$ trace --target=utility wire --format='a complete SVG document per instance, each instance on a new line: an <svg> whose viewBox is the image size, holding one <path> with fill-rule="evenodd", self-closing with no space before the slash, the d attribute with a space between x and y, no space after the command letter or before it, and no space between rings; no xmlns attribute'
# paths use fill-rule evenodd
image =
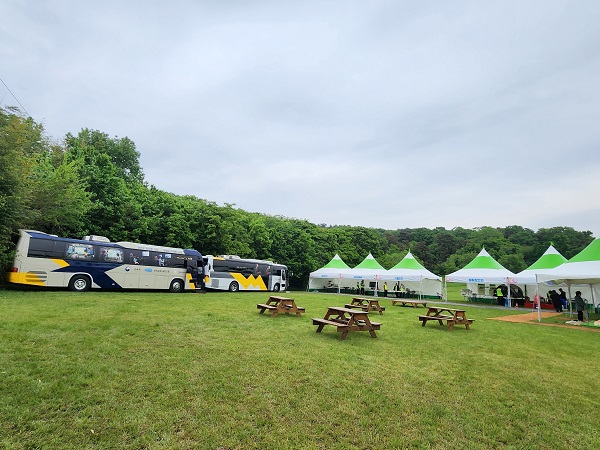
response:
<svg viewBox="0 0 600 450"><path fill-rule="evenodd" d="M17 102L21 108L27 115L27 116L31 117L27 111L20 102L10 89L2 79L1 77L0 80L2 83Z"/></svg>

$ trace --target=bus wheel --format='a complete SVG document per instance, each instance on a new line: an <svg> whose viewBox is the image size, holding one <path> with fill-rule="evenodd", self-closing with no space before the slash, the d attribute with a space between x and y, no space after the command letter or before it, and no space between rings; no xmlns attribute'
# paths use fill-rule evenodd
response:
<svg viewBox="0 0 600 450"><path fill-rule="evenodd" d="M183 281L179 279L176 279L172 281L170 286L169 291L173 293L179 293L183 291L184 287Z"/></svg>
<svg viewBox="0 0 600 450"><path fill-rule="evenodd" d="M281 284L277 283L273 286L273 291L275 292L279 292L280 290L280 285Z"/></svg>
<svg viewBox="0 0 600 450"><path fill-rule="evenodd" d="M235 292L239 291L239 284L235 281L229 285L229 291L231 292Z"/></svg>
<svg viewBox="0 0 600 450"><path fill-rule="evenodd" d="M91 281L87 276L83 275L75 275L70 279L68 288L72 291L80 292L84 292L89 290L91 286Z"/></svg>

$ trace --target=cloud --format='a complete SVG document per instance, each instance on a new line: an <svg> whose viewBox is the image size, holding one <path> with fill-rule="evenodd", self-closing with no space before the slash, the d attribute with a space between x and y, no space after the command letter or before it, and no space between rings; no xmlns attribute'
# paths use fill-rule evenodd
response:
<svg viewBox="0 0 600 450"><path fill-rule="evenodd" d="M593 194L599 191L594 179L600 164L598 121L600 117L600 93L596 86L600 65L598 16L600 5L590 2L547 1L480 3L470 1L417 3L380 0L371 2L306 1L289 4L271 1L146 3L144 8L119 2L95 4L67 1L30 8L15 2L1 4L0 57L12 63L0 74L37 121L42 119L49 133L56 137L88 127L135 141L148 182L176 194L190 194L219 203L232 203L247 210L306 219L316 223L360 225L383 228L523 225L532 228L568 225L600 235L600 205ZM3 105L15 103L0 90Z"/></svg>

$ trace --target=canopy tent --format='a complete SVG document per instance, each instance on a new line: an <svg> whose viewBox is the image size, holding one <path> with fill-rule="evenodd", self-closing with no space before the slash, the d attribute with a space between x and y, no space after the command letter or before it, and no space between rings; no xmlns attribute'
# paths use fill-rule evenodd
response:
<svg viewBox="0 0 600 450"><path fill-rule="evenodd" d="M308 290L320 290L335 286L339 292L340 283L339 281L343 273L348 273L351 269L342 259L337 253L326 265L315 271L309 274L309 281Z"/></svg>
<svg viewBox="0 0 600 450"><path fill-rule="evenodd" d="M493 258L489 254L483 247L479 254L463 268L445 276L445 282L455 282L466 283L468 289L477 294L482 294L479 291L479 285L484 285L488 287L492 285L506 284L508 286L515 283L515 274L504 267ZM483 295L487 294L484 291Z"/></svg>
<svg viewBox="0 0 600 450"><path fill-rule="evenodd" d="M378 282L384 279L387 272L377 261L370 252L362 262L349 271L350 277L355 286L357 280L364 280L371 285L366 287L372 287L375 291L380 289Z"/></svg>
<svg viewBox="0 0 600 450"><path fill-rule="evenodd" d="M536 273L536 281L551 286L566 284L569 290L569 297L572 298L573 294L571 287L575 287L575 290L583 290L576 287L588 287L590 298L586 299L595 306L599 304L600 294L600 238L597 238L584 249L566 262L552 269L545 270L543 273Z"/></svg>
<svg viewBox="0 0 600 450"><path fill-rule="evenodd" d="M359 264L353 268L349 268L341 259L337 254L327 265L320 269L309 274L309 290L332 290L340 293L342 290L347 291L356 287L358 283L362 280L375 283L375 288L377 288L377 282L382 279L387 272L375 259L370 252L369 255Z"/></svg>
<svg viewBox="0 0 600 450"><path fill-rule="evenodd" d="M543 255L531 265L529 267L515 275L516 284L524 287L527 296L532 297L532 304L533 302L533 295L536 294L546 297L548 292L552 288L547 285L538 285L536 277L536 274L541 274L562 264L568 260L563 256L551 245L550 245Z"/></svg>
<svg viewBox="0 0 600 450"><path fill-rule="evenodd" d="M408 289L412 291L418 291L420 295L436 297L441 297L442 289L441 277L434 274L428 270L416 260L410 250L405 257L393 267L387 271L384 279L400 283Z"/></svg>

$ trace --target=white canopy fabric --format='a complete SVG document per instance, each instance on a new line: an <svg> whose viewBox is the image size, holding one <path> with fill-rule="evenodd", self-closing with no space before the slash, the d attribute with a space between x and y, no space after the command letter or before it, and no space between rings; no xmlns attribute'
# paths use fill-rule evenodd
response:
<svg viewBox="0 0 600 450"><path fill-rule="evenodd" d="M377 261L370 252L369 255L360 263L350 271L350 273L354 279L361 279L375 281L383 280L387 272Z"/></svg>
<svg viewBox="0 0 600 450"><path fill-rule="evenodd" d="M537 285L536 273L543 273L549 269L552 269L568 261L551 245L550 245L544 254L530 266L524 270L516 274L515 277L517 284L524 285Z"/></svg>
<svg viewBox="0 0 600 450"><path fill-rule="evenodd" d="M335 285L339 288L339 281L343 274L349 273L351 269L342 259L337 253L325 266L309 274L309 284L308 289L322 289L326 287Z"/></svg>
<svg viewBox="0 0 600 450"><path fill-rule="evenodd" d="M345 288L356 288L358 283L365 280L368 289L370 282L375 282L379 291L383 290L383 283L388 281L388 291L393 292L393 282L402 283L406 289L418 292L422 295L433 296L441 296L442 289L441 284L441 277L434 274L421 265L410 252L403 259L390 270L385 270L370 253L362 262L352 269L336 254L331 261L321 268L309 274L308 290L334 289L339 292Z"/></svg>
<svg viewBox="0 0 600 450"><path fill-rule="evenodd" d="M584 249L568 261L552 269L548 269L542 273L537 273L536 278L537 282L553 286L564 284L568 285L571 296L574 294L571 287L575 287L575 290L584 290L576 288L579 286L584 287L589 287L591 298L586 299L595 305L599 304L600 292L600 238L597 238Z"/></svg>
<svg viewBox="0 0 600 450"><path fill-rule="evenodd" d="M446 282L477 283L480 284L497 284L506 283L515 284L515 274L502 266L483 248L479 254L469 263L463 268L445 276Z"/></svg>
<svg viewBox="0 0 600 450"><path fill-rule="evenodd" d="M417 291L422 295L433 296L441 296L442 290L442 279L427 269L415 259L410 250L405 257L397 264L386 272L383 279L397 282L403 284L408 290ZM392 284L390 291L394 288Z"/></svg>

